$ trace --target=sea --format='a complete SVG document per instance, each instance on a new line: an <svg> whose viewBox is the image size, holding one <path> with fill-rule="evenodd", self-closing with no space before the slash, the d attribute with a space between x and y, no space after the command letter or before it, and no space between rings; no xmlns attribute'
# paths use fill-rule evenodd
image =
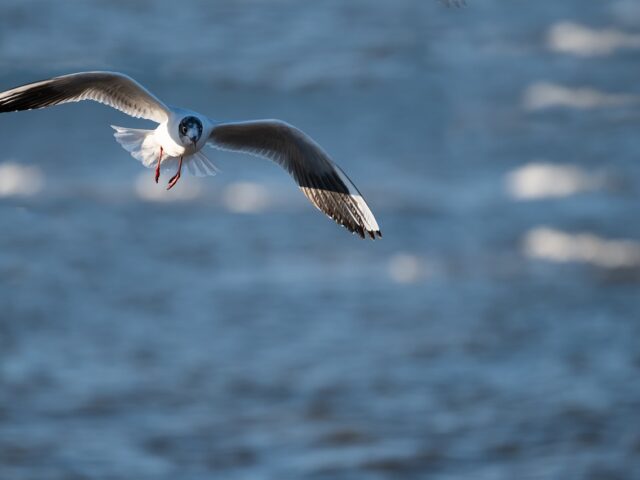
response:
<svg viewBox="0 0 640 480"><path fill-rule="evenodd" d="M284 170L267 160L207 148L206 153L221 171L210 178L183 177L171 192L115 142L110 125L153 129L153 124L91 102L0 115L0 480L419 480L640 479L640 2L633 0L585 1L466 0L458 5L436 0L229 0L177 2L166 0L1 0L0 5L0 90L66 73L89 70L121 71L137 79L166 103L196 110L219 122L277 117L301 128L323 146L360 189L382 228L383 239L361 240L316 211Z"/></svg>

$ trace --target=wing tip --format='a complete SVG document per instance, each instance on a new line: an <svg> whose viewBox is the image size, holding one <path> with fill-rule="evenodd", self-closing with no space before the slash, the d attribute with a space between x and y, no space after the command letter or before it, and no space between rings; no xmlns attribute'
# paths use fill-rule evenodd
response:
<svg viewBox="0 0 640 480"><path fill-rule="evenodd" d="M356 234L362 239L367 239L367 237L372 240L374 240L377 238L382 238L382 232L379 230L366 229L360 226L353 227L349 228L348 226L343 225L352 232L352 234Z"/></svg>
<svg viewBox="0 0 640 480"><path fill-rule="evenodd" d="M382 232L379 230L369 230L368 232L370 239L374 240L377 238L382 238Z"/></svg>

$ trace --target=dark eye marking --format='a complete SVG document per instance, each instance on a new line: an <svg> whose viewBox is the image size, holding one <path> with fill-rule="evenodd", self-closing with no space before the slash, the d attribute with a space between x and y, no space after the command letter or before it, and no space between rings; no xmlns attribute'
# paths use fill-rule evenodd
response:
<svg viewBox="0 0 640 480"><path fill-rule="evenodd" d="M186 136L189 129L195 127L198 132L198 139L202 135L203 127L202 123L198 118L194 117L186 117L182 119L179 125L179 131L181 136Z"/></svg>

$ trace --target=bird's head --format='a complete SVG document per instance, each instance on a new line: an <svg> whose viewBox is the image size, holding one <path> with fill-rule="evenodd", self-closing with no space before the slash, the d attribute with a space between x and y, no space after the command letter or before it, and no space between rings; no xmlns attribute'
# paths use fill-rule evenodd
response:
<svg viewBox="0 0 640 480"><path fill-rule="evenodd" d="M197 143L202 136L203 126L200 120L193 116L187 116L180 121L179 128L179 136L184 146L191 145L195 148Z"/></svg>

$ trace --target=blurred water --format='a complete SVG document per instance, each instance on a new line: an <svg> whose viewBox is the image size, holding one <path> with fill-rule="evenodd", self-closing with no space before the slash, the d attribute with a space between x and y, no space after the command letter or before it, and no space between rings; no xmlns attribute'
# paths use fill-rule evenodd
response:
<svg viewBox="0 0 640 480"><path fill-rule="evenodd" d="M274 117L296 124L317 139L358 183L385 232L381 242L360 241L315 212L280 168L258 159L210 151L223 173L201 181L186 177L168 194L113 139L108 125L147 125L100 106L80 104L0 116L3 148L0 163L0 479L313 479L448 478L509 479L640 478L640 224L637 220L640 182L637 148L640 9L636 1L584 2L468 1L466 9L446 8L438 1L351 2L239 1L198 2L104 1L56 3L33 0L4 0L0 6L0 87L76 70L104 68L129 72L165 100L226 120Z"/></svg>

